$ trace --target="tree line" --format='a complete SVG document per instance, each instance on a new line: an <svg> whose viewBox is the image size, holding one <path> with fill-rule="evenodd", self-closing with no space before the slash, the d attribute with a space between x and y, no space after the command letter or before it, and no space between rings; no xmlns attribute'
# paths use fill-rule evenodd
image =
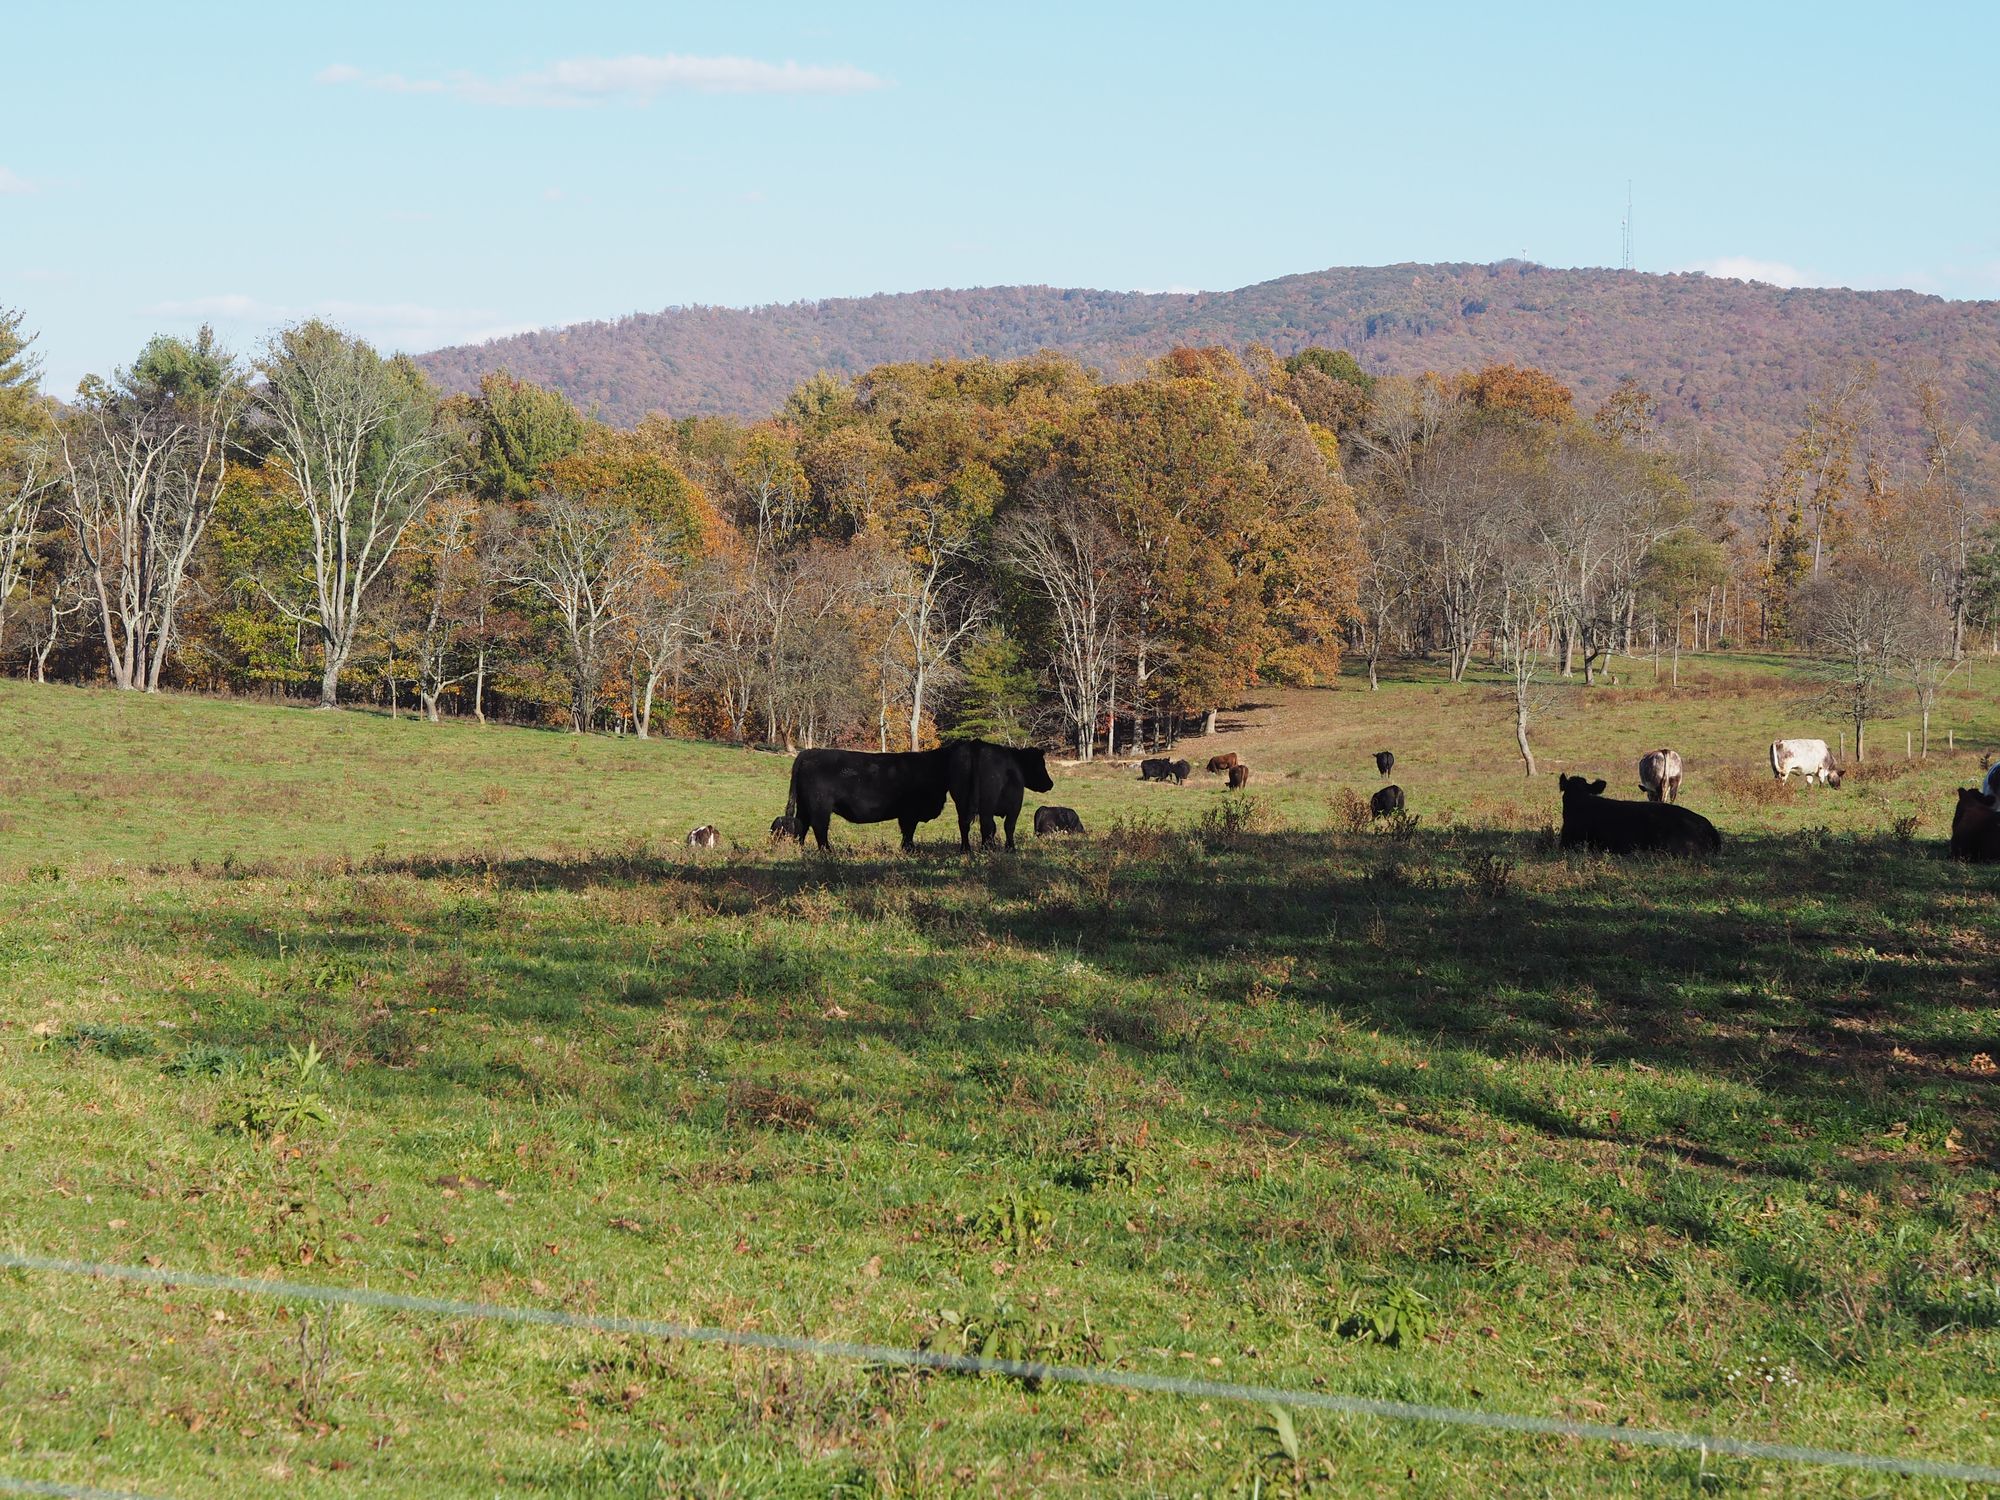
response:
<svg viewBox="0 0 2000 1500"><path fill-rule="evenodd" d="M133 361L59 403L44 397L22 314L0 311L0 665L39 679L276 695L635 733L912 749L945 734L1062 739L1083 759L1205 727L1256 683L1325 683L1353 652L1376 683L1385 661L1418 654L1510 683L1524 765L1539 685L1563 675L1594 683L1615 654L1772 641L1812 645L1857 726L1903 687L1942 677L1992 615L1990 508L1978 442L1954 422L1936 380L1922 381L1913 460L1899 466L1867 417L1867 378L1850 375L1815 401L1755 492L1714 484L1699 451L1663 430L1654 398L1629 381L1588 414L1553 376L1511 365L1409 379L1368 376L1344 351L1182 348L1115 382L1062 356L884 365L850 381L815 375L765 421L654 416L627 430L591 418L554 391L496 373L469 395L444 397L415 366L315 320L280 329L253 361L223 351L211 335L153 338ZM1897 618L1857 642L1850 603L1865 583Z"/></svg>

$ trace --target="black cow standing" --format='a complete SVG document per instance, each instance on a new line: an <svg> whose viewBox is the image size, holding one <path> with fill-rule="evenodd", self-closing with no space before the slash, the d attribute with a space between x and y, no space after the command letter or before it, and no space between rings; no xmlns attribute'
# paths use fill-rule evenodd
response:
<svg viewBox="0 0 2000 1500"><path fill-rule="evenodd" d="M1045 793L1053 789L1043 750L1036 748L1014 748L977 740L954 742L945 745L950 769L950 792L958 814L962 850L971 851L970 826L975 815L980 821L983 846L994 843L996 816L1004 822L1006 848L1013 849L1015 828L1026 788Z"/></svg>
<svg viewBox="0 0 2000 1500"><path fill-rule="evenodd" d="M898 822L904 850L913 848L916 827L939 816L948 797L958 804L962 847L970 849L969 830L972 817L979 816L986 839L991 841L996 814L1006 819L1009 847L1025 787L1044 792L1053 788L1041 750L1020 750L979 741L951 741L933 750L882 754L831 749L804 750L794 759L786 817L794 820L794 836L802 842L809 830L821 848L827 848L831 818L836 815L852 823Z"/></svg>
<svg viewBox="0 0 2000 1500"><path fill-rule="evenodd" d="M1561 844L1563 848L1586 847L1616 854L1654 852L1687 855L1711 855L1720 850L1720 835L1710 821L1675 804L1624 801L1602 797L1606 782L1562 775L1558 778L1563 810Z"/></svg>
<svg viewBox="0 0 2000 1500"><path fill-rule="evenodd" d="M835 814L852 823L898 822L905 851L914 847L915 827L940 815L950 790L949 746L925 751L881 754L833 749L806 749L794 759L785 817L793 818L800 843L809 830L822 850L828 847L829 823Z"/></svg>
<svg viewBox="0 0 2000 1500"><path fill-rule="evenodd" d="M1395 757L1393 752L1386 750L1375 752L1374 758L1379 774L1386 777L1393 769L1395 762Z"/></svg>
<svg viewBox="0 0 2000 1500"><path fill-rule="evenodd" d="M1400 786L1392 784L1379 790L1371 797L1370 804L1371 816L1377 819L1405 812L1405 796Z"/></svg>
<svg viewBox="0 0 2000 1500"><path fill-rule="evenodd" d="M1164 781L1172 778L1174 762L1165 757L1143 759L1140 763L1140 780L1145 781L1159 780Z"/></svg>
<svg viewBox="0 0 2000 1500"><path fill-rule="evenodd" d="M1168 769L1168 773L1177 785L1183 785L1192 771L1191 763L1183 758L1172 761Z"/></svg>

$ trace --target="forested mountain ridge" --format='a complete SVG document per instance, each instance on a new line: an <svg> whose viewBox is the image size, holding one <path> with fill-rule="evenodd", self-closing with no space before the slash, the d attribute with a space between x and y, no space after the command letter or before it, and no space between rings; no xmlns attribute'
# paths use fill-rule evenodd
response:
<svg viewBox="0 0 2000 1500"><path fill-rule="evenodd" d="M1558 269L1506 260L1493 265L1447 264L1327 269L1218 293L1135 293L1028 286L911 292L740 309L686 306L426 353L419 361L448 391L472 391L482 374L499 369L558 389L611 422L631 426L649 413L768 415L794 386L820 369L851 376L883 363L939 357L1018 357L1044 348L1063 350L1117 377L1176 344L1268 345L1282 356L1311 345L1349 348L1371 374L1465 369L1505 360L1542 367L1572 386L1587 406L1628 374L1661 398L1667 417L1698 421L1721 449L1742 459L1776 452L1806 395L1843 364L1872 361L1882 368L1881 401L1891 421L1900 422L1905 403L1899 376L1914 363L1934 363L1957 407L1990 437L2000 440L2000 302L1956 302L1914 292L1786 289L1701 275Z"/></svg>

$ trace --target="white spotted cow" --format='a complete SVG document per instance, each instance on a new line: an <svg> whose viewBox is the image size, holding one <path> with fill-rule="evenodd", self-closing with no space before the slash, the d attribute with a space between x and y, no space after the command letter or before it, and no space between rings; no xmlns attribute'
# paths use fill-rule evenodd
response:
<svg viewBox="0 0 2000 1500"><path fill-rule="evenodd" d="M1649 802L1676 802L1683 777L1683 762L1678 752L1667 747L1648 752L1639 761L1639 786Z"/></svg>
<svg viewBox="0 0 2000 1500"><path fill-rule="evenodd" d="M1841 785L1842 773L1834 763L1831 751L1823 739L1780 739L1770 746L1770 761L1774 776L1781 782L1788 781L1791 774L1796 771L1808 781L1836 787Z"/></svg>

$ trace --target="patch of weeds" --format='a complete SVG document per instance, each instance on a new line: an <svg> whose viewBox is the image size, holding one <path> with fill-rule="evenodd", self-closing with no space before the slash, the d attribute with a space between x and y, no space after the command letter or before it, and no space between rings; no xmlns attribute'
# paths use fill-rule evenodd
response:
<svg viewBox="0 0 2000 1500"><path fill-rule="evenodd" d="M1372 813L1369 802L1352 788L1343 788L1334 800L1334 814L1338 823L1346 832L1358 834L1368 829L1372 822Z"/></svg>
<svg viewBox="0 0 2000 1500"><path fill-rule="evenodd" d="M297 1135L312 1125L332 1123L334 1117L318 1090L324 1078L324 1060L315 1042L310 1042L304 1051L288 1046L286 1058L265 1063L254 1083L235 1100L228 1114L229 1122L248 1136Z"/></svg>
<svg viewBox="0 0 2000 1500"><path fill-rule="evenodd" d="M1423 815L1403 811L1399 811L1386 820L1385 827L1389 838L1399 842L1407 842L1415 838L1419 831Z"/></svg>
<svg viewBox="0 0 2000 1500"><path fill-rule="evenodd" d="M1513 860L1490 851L1484 851L1472 861L1471 872L1475 886L1486 899L1498 901L1505 898L1512 890L1516 867Z"/></svg>
<svg viewBox="0 0 2000 1500"><path fill-rule="evenodd" d="M186 1078L223 1078L236 1076L247 1069L248 1063L242 1052L238 1049L215 1043L195 1043L181 1048L163 1064L162 1071L171 1076Z"/></svg>
<svg viewBox="0 0 2000 1500"><path fill-rule="evenodd" d="M1085 1317L1072 1323L1026 1313L1003 1301L984 1311L974 1312L958 1308L941 1308L932 1314L932 1326L920 1341L919 1347L983 1360L1035 1365L1084 1365L1096 1362L1101 1355L1101 1339ZM1030 1392L1053 1388L1055 1383L1044 1374L980 1371L981 1378L1016 1378Z"/></svg>
<svg viewBox="0 0 2000 1500"><path fill-rule="evenodd" d="M1891 839L1898 844L1906 846L1912 843L1923 822L1923 816L1917 812L1896 817L1891 822L1889 831Z"/></svg>
<svg viewBox="0 0 2000 1500"><path fill-rule="evenodd" d="M90 1051L111 1059L123 1060L149 1055L154 1049L153 1037L142 1028L121 1022L72 1022L55 1037L58 1044L68 1051Z"/></svg>
<svg viewBox="0 0 2000 1500"><path fill-rule="evenodd" d="M1204 843L1213 844L1230 841L1244 835L1273 833L1282 826L1282 819L1267 803L1253 796L1226 796L1219 804L1203 811L1197 826L1198 835Z"/></svg>
<svg viewBox="0 0 2000 1500"><path fill-rule="evenodd" d="M1057 1219L1055 1211L1037 1195L1011 1190L1007 1195L989 1202L974 1218L973 1227L978 1234L1019 1258L1047 1248L1052 1239Z"/></svg>
<svg viewBox="0 0 2000 1500"><path fill-rule="evenodd" d="M1408 1284L1400 1284L1382 1294L1358 1293L1351 1302L1347 1315L1338 1322L1335 1331L1343 1337L1363 1339L1401 1349L1419 1343L1433 1331L1435 1322L1430 1301Z"/></svg>

